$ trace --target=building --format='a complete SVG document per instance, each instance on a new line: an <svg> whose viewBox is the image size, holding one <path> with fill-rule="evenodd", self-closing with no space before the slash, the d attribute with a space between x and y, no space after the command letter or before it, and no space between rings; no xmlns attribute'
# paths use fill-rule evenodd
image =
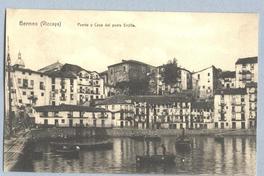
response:
<svg viewBox="0 0 264 176"><path fill-rule="evenodd" d="M213 98L214 93L215 89L217 89L219 85L218 79L219 75L219 70L214 66L210 66L210 67L203 69L199 71L195 72L192 73L192 86L193 90L195 93L196 98L200 99L204 99Z"/></svg>
<svg viewBox="0 0 264 176"><path fill-rule="evenodd" d="M190 128L193 129L210 129L214 128L214 102L212 101L196 101L191 103L191 113Z"/></svg>
<svg viewBox="0 0 264 176"><path fill-rule="evenodd" d="M98 72L92 71L88 71L76 65L69 64L65 64L56 68L50 67L57 64L53 64L49 66L39 69L46 71L44 73L50 76L52 80L52 85L51 98L50 98L53 104L57 105L62 103L67 104L82 104L87 102L91 103L95 99L101 99L105 97L104 92L104 80L100 77ZM55 96L60 92L61 93L59 96Z"/></svg>
<svg viewBox="0 0 264 176"><path fill-rule="evenodd" d="M251 83L247 83L246 86L247 93L249 97L249 103L246 110L250 111L249 112L249 123L248 128L256 128L257 126L257 96L257 83L253 82Z"/></svg>
<svg viewBox="0 0 264 176"><path fill-rule="evenodd" d="M134 126L134 105L132 102L131 97L127 96L119 95L111 97L104 99L106 100L100 100L96 101L95 106L95 107L99 108L103 108L108 111L111 112L112 126L113 127L117 128L132 127Z"/></svg>
<svg viewBox="0 0 264 176"><path fill-rule="evenodd" d="M111 118L111 114L110 112L104 109L77 105L70 105L63 104L53 106L55 105L40 106L34 107L35 124L40 127L53 127L51 126L60 127L111 127L112 122Z"/></svg>
<svg viewBox="0 0 264 176"><path fill-rule="evenodd" d="M156 68L152 66L139 61L131 60L122 60L122 62L112 65L108 66L108 84L111 85L117 85L117 83L133 81L145 81L147 78L147 76L151 71L152 70Z"/></svg>
<svg viewBox="0 0 264 176"><path fill-rule="evenodd" d="M236 88L236 72L234 71L225 71L221 72L219 79L220 80L221 88Z"/></svg>
<svg viewBox="0 0 264 176"><path fill-rule="evenodd" d="M18 58L14 65L12 66L11 75L12 96L12 106L14 107L41 105L47 104L49 103L49 99L47 95L48 90L49 92L49 87L46 85L50 85L50 81L49 76L40 72L25 68L25 65L22 59L21 54L22 53L18 53Z"/></svg>
<svg viewBox="0 0 264 176"><path fill-rule="evenodd" d="M232 89L231 88L227 89L224 89L216 90L214 98L214 118L215 128L228 129L244 129L249 128L249 113L248 109L249 105L249 97L245 88L236 88Z"/></svg>
<svg viewBox="0 0 264 176"><path fill-rule="evenodd" d="M244 88L247 83L256 82L257 82L258 78L258 57L248 57L246 58L242 58L238 59L236 63L235 62L236 80L236 87L239 88Z"/></svg>

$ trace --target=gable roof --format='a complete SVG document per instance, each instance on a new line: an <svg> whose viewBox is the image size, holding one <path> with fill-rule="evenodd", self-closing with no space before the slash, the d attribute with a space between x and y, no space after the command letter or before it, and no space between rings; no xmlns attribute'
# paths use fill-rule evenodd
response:
<svg viewBox="0 0 264 176"><path fill-rule="evenodd" d="M111 65L107 66L110 67L111 67L124 64L134 64L147 66L151 66L151 65L138 61L130 59L131 60L122 60L122 62Z"/></svg>
<svg viewBox="0 0 264 176"><path fill-rule="evenodd" d="M236 62L235 64L237 65L238 64L244 64L257 63L258 61L258 57L249 57L245 58L239 58Z"/></svg>

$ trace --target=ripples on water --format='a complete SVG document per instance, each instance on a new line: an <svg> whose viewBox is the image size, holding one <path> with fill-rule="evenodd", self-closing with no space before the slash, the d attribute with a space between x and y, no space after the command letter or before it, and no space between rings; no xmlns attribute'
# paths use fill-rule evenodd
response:
<svg viewBox="0 0 264 176"><path fill-rule="evenodd" d="M175 137L163 137L161 142L151 142L147 143L142 141L138 141L128 138L113 138L113 150L97 151L80 151L80 156L76 159L68 159L56 154L51 151L51 146L47 143L38 143L37 148L45 152L42 158L43 159L31 161L32 168L29 170L36 172L75 172L98 173L154 173L177 174L209 174L242 175L256 175L256 138L252 136L253 137L225 137L224 143L217 142L211 137L195 137L191 138L193 142L193 149L188 153L182 153L175 150ZM155 146L156 146L158 154L161 154L160 147L161 143L165 144L168 152L176 155L175 165L167 166L162 165L142 167L136 167L135 160L136 155L143 155L149 145L150 154L153 154Z"/></svg>

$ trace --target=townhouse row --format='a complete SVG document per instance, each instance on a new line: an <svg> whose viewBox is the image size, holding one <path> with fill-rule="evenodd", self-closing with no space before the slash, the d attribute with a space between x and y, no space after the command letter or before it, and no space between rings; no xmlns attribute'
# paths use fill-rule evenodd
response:
<svg viewBox="0 0 264 176"><path fill-rule="evenodd" d="M37 125L43 126L54 126L69 127L73 126L78 127L106 127L121 128L152 129L179 129L183 128L192 129L211 129L215 128L228 129L243 129L256 128L256 105L252 104L252 102L256 97L256 85L251 84L244 88L224 89L216 91L213 101L195 101L189 96L182 94L171 96L126 96L120 95L96 101L94 107L70 105L46 106L35 107L35 121Z"/></svg>

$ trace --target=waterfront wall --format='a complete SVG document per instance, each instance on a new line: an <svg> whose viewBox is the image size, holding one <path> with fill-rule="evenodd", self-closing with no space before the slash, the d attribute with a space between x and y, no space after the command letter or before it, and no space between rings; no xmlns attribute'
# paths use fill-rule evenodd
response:
<svg viewBox="0 0 264 176"><path fill-rule="evenodd" d="M157 129L153 130L149 129L144 129L122 128L116 128L112 129L102 128L44 128L42 129L32 130L31 134L32 138L36 139L57 138L74 138L85 137L100 136L123 137L127 137L135 135L155 135L155 134L163 136L178 136L182 134L182 130L176 129ZM221 129L198 129L200 130L194 129L196 130L185 130L185 134L191 136L199 135L202 136L213 136L216 134L222 134L226 136L249 136L256 135L256 130L254 129L237 129L233 130Z"/></svg>

